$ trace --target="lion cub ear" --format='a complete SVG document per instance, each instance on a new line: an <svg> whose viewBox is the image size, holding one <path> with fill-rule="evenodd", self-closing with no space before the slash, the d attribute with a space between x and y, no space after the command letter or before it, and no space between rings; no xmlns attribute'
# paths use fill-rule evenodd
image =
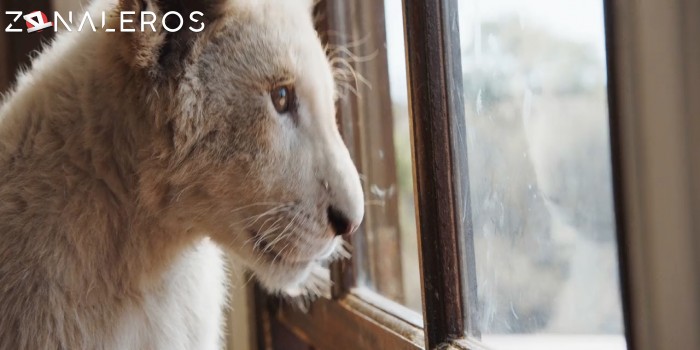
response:
<svg viewBox="0 0 700 350"><path fill-rule="evenodd" d="M119 0L119 12L118 16L123 56L133 67L147 70L151 75L161 76L165 74L178 72L185 62L192 54L197 42L202 38L207 26L211 26L228 11L228 0Z"/></svg>

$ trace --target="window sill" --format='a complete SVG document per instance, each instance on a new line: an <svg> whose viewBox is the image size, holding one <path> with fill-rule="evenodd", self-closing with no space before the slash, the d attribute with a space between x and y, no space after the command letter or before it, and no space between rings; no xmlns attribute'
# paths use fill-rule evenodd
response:
<svg viewBox="0 0 700 350"><path fill-rule="evenodd" d="M354 295L350 294L338 300L322 299L314 302L308 313L301 312L293 307L282 304L273 315L279 322L301 339L305 340L318 349L354 350L363 349L379 349L418 350L424 348L424 341L423 330L397 317Z"/></svg>
<svg viewBox="0 0 700 350"><path fill-rule="evenodd" d="M463 349L478 350L558 350L564 349L571 350L588 350L592 349L601 350L627 350L626 343L624 335L553 335L535 334L533 335L496 335L482 336L482 341L462 340L458 341L459 348Z"/></svg>

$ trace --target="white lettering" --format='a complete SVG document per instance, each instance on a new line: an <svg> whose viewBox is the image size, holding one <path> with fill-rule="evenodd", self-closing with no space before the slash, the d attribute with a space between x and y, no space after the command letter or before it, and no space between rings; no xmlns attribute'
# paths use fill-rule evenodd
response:
<svg viewBox="0 0 700 350"><path fill-rule="evenodd" d="M81 32L87 20L88 21L89 21L91 27L93 31L93 32L97 32L97 29L93 21L89 12L86 12L79 26L78 31Z"/></svg>
<svg viewBox="0 0 700 350"><path fill-rule="evenodd" d="M72 31L73 19L73 12L69 10L68 17L68 23L66 23L65 19L62 17L60 13L56 12L54 14L54 21L56 24L53 31L57 32L59 28L59 24L62 23L66 30L70 32ZM70 23L70 25L67 24Z"/></svg>
<svg viewBox="0 0 700 350"><path fill-rule="evenodd" d="M155 13L150 11L142 11L141 14L141 32L145 32L145 26L148 25L151 27L152 32L157 32L157 30L154 24L156 23L157 17ZM146 15L151 16L151 20L147 21L145 17L148 16Z"/></svg>
<svg viewBox="0 0 700 350"><path fill-rule="evenodd" d="M190 18L192 22L197 23L201 22L194 16L204 17L203 16L205 15L203 13L199 11L195 11L190 14ZM188 28L193 32L198 33L203 31L205 27L205 25L203 21L201 23L201 27L197 28L191 27Z"/></svg>
<svg viewBox="0 0 700 350"><path fill-rule="evenodd" d="M106 13L103 11L101 15L102 19L102 28L104 29L106 26ZM108 28L104 30L107 32L115 32L115 29L111 28Z"/></svg>
<svg viewBox="0 0 700 350"><path fill-rule="evenodd" d="M125 24L129 23L133 23L135 21L132 19L127 19L126 16L129 15L134 15L137 13L133 11L122 11L120 15L120 27L122 32L134 32L137 30L133 28L125 28Z"/></svg>
<svg viewBox="0 0 700 350"><path fill-rule="evenodd" d="M139 27L136 23L140 21L140 31L145 33L150 26L150 32L156 33L162 28L171 33L177 32L183 29L187 24L183 15L175 11L168 12L163 15L160 22L157 14L151 11L141 11L140 16L134 11L126 11L120 12L118 29L108 27L110 23L110 15L103 11L101 15L101 29L107 32L137 32ZM24 15L22 11L5 11L5 15L12 16L12 20L7 26L4 32L13 33L23 33L24 29L14 24L20 23L23 16L29 27L27 33L38 31L54 26L54 31L58 32L60 27L69 32L75 31L82 32L84 28L88 28L95 32L99 30L89 11L85 12L76 28L77 18L74 23L73 11L67 11L67 17L58 12L53 12L53 22L49 22L47 17L44 13L37 11ZM204 31L206 24L204 20L205 14L199 11L189 13L189 30L196 33ZM176 16L175 20L169 16ZM113 25L117 26L115 21Z"/></svg>
<svg viewBox="0 0 700 350"><path fill-rule="evenodd" d="M17 22L22 16L23 13L20 11L5 11L6 15L16 15L11 23L9 23L5 31L9 33L13 32L15 33L19 32L19 33L23 32L23 30L19 28L14 28L13 29L12 24Z"/></svg>
<svg viewBox="0 0 700 350"><path fill-rule="evenodd" d="M162 19L162 24L166 31L171 32L171 33L179 31L184 25L184 20L181 14L178 13L174 11L170 11L165 14ZM175 15L178 17L179 21L179 25L174 29L168 27L167 22L167 17L171 15Z"/></svg>
<svg viewBox="0 0 700 350"><path fill-rule="evenodd" d="M39 11L35 11L23 17L27 23L28 28L26 33L31 33L43 30L53 26L53 22L47 22L46 16L43 12Z"/></svg>

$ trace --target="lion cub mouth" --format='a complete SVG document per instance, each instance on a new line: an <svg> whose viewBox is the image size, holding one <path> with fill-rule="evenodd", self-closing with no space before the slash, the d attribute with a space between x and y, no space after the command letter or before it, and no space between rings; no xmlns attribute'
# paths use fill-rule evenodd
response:
<svg viewBox="0 0 700 350"><path fill-rule="evenodd" d="M258 254L262 259L271 264L278 264L289 265L299 267L305 266L315 262L320 262L322 259L306 257L292 257L285 253L286 246L284 246L280 249L275 249L274 245L277 243L273 241L278 238L272 236L272 242L266 237L260 237L260 233L255 230L249 228L248 232L253 242L253 251Z"/></svg>

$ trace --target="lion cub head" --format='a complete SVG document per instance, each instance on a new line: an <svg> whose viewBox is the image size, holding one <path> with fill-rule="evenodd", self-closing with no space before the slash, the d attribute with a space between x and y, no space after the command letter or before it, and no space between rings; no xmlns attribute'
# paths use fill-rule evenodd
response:
<svg viewBox="0 0 700 350"><path fill-rule="evenodd" d="M177 10L186 18L193 11L202 11L206 29L198 33L190 32L186 26L178 33L165 32L159 25L157 32L118 33L121 56L141 82L159 138L166 139L158 156L141 166L143 201L151 201L155 187L165 192L163 207L175 214L189 230L207 233L248 267L269 290L278 291L302 283L319 261L326 259L339 249L340 236L353 232L362 221L364 213L363 193L357 171L339 133L335 119L335 86L331 67L313 25L311 0L144 0L121 0L120 10L136 12L134 27L140 27L138 12L151 11L161 14Z"/></svg>

